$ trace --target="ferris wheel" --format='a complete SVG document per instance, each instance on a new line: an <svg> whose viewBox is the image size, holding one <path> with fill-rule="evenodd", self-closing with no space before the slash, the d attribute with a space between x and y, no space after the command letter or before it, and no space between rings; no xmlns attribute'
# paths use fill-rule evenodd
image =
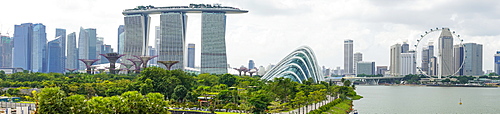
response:
<svg viewBox="0 0 500 114"><path fill-rule="evenodd" d="M420 57L416 55L419 51L422 55L427 54L427 58L421 57L420 59L416 59L417 69L417 74L421 74L428 77L434 76L438 76L439 79L444 75L456 75L461 72L466 58L467 58L465 53L466 49L463 43L463 39L460 38L460 35L457 35L455 31L452 31L448 28L437 28L433 29L430 29L430 31L425 31L423 35L420 35L415 46L415 59ZM423 46L426 40L431 40L426 37L436 32L441 32L441 35L439 35L438 43L438 47L431 50L432 41L430 42L427 50L425 50ZM459 44L453 44L456 40ZM420 63L424 63L426 62L429 64L417 64ZM457 55L460 57L453 57ZM429 53L423 53L427 51Z"/></svg>

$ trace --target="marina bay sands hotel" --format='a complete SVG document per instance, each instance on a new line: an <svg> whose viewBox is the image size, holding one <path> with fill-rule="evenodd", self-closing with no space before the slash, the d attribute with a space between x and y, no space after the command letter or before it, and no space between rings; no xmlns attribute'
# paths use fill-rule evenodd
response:
<svg viewBox="0 0 500 114"><path fill-rule="evenodd" d="M123 45L123 54L127 54L123 59L134 58L130 55L137 55L146 56L151 17L148 15L156 14L160 14L160 27L161 31L157 49L158 51L158 60L165 61L180 61L176 64L171 69L184 69L186 62L185 58L186 54L186 45L185 41L186 35L187 16L186 13L202 13L202 17L201 52L201 64L200 73L213 73L220 74L227 73L227 60L225 39L226 19L226 14L236 14L247 13L247 10L242 10L238 8L223 6L219 4L209 5L211 4L191 4L188 6L173 6L165 7L143 6L139 6L133 9L127 9L123 11L125 27L125 36Z"/></svg>

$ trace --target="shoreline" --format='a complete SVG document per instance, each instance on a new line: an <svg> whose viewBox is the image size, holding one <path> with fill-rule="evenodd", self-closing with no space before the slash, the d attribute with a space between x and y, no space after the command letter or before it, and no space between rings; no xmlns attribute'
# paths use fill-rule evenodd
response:
<svg viewBox="0 0 500 114"><path fill-rule="evenodd" d="M471 87L488 88L498 88L498 86L489 86L473 85L435 85L429 84L425 85L417 84L380 84L378 85L356 85L359 86L408 86L425 87Z"/></svg>

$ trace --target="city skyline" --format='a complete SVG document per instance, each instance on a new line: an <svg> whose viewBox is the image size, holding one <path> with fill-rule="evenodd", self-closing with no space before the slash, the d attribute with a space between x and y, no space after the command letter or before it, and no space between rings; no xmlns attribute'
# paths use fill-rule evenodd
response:
<svg viewBox="0 0 500 114"><path fill-rule="evenodd" d="M483 71L493 69L493 56L500 46L496 46L500 41L494 39L500 37L495 27L500 24L494 16L499 14L497 6L499 2L483 1L438 1L431 3L424 3L420 1L398 1L394 2L376 1L316 1L312 2L296 1L223 1L209 1L204 3L220 3L224 6L232 6L251 11L247 14L228 18L228 23L226 37L228 62L233 67L244 65L251 59L256 61L256 66L264 66L277 63L281 57L298 46L307 45L314 49L317 55L320 66L334 68L343 64L342 57L342 42L345 38L354 40L354 52L363 52L364 60L376 61L377 65L389 65L389 49L392 44L408 41L411 50L418 37L431 28L440 27L448 27L461 35L465 43L475 42L473 43L483 44ZM45 5L30 5L25 7L40 9L29 15L21 15L33 10L21 10L17 12L5 12L5 15L12 15L20 18L6 19L0 19L0 32L4 35L9 32L9 36L13 36L14 25L30 22L35 23L42 23L46 25L47 41L55 39L55 28L67 29L67 33L77 32L80 27L97 28L97 37L104 37L104 44L110 44L117 50L117 27L124 24L121 12L125 9L133 8L140 5L166 6L185 5L192 3L201 3L197 1L188 1L165 3L150 1L137 2L133 1L125 1L123 5L106 6L108 1L76 1L72 2L64 1L34 1L34 4L47 4ZM187 34L186 43L200 44L196 39L200 40L201 15L190 16L187 27L191 34ZM2 5L0 10L16 9L16 1L10 1L6 5ZM427 36L437 42L438 32ZM286 45L273 45L274 42L287 41ZM49 4L61 5L64 7L51 7L44 9ZM44 15L40 16L35 12L49 12L54 12L53 14L39 13ZM159 25L159 23L151 23L152 27ZM200 64L198 56L196 67ZM55 15L66 15L60 18ZM254 52L241 51L239 50L248 50ZM198 47L196 52L201 52ZM151 42L149 46L155 46ZM400 16L390 16L396 14Z"/></svg>

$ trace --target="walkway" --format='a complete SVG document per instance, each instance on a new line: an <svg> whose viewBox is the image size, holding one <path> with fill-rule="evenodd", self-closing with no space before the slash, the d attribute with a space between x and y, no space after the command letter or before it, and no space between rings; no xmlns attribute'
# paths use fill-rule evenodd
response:
<svg viewBox="0 0 500 114"><path fill-rule="evenodd" d="M327 100L322 101L318 103L308 105L294 110L288 112L276 113L274 114L307 114L309 112L319 108L320 107L330 102L331 102L337 98L335 97L327 96Z"/></svg>

